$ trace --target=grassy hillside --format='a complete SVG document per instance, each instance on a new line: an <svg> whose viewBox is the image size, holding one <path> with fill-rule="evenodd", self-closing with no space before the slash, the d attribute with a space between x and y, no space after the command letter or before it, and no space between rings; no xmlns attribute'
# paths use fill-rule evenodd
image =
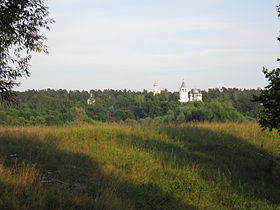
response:
<svg viewBox="0 0 280 210"><path fill-rule="evenodd" d="M280 209L280 139L276 133L262 132L255 123L246 124L228 123L203 123L194 124L151 127L111 125L105 124L59 127L0 127L0 209Z"/></svg>

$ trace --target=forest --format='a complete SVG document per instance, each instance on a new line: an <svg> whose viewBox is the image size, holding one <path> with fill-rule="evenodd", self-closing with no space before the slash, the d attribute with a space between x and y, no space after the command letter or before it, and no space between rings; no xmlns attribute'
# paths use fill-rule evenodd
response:
<svg viewBox="0 0 280 210"><path fill-rule="evenodd" d="M179 92L172 92L165 90L159 94L154 96L153 93L146 90L135 92L128 90L96 90L86 91L72 90L68 91L64 89L56 90L51 89L39 90L30 90L22 92L15 92L14 102L10 103L0 103L0 125L56 125L82 123L80 122L92 123L96 121L125 123L130 124L139 123L143 124L154 123L175 123L204 121L217 122L225 122L230 121L237 122L256 121L259 112L262 108L260 104L254 101L254 97L260 95L260 89L248 89L226 88L212 88L203 92L203 102L190 102L183 104L178 102L179 96ZM91 94L95 100L95 104L86 104Z"/></svg>

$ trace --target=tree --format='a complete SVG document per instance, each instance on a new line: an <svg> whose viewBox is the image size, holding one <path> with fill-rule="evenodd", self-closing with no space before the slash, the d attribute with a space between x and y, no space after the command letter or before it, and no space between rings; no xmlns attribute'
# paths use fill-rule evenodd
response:
<svg viewBox="0 0 280 210"><path fill-rule="evenodd" d="M181 123L184 122L185 122L185 116L183 112L180 112L178 116L177 117L177 121Z"/></svg>
<svg viewBox="0 0 280 210"><path fill-rule="evenodd" d="M196 118L200 117L207 118L205 117L209 118L210 121L219 121L223 122L230 121L238 122L242 122L245 120L244 116L240 113L232 106L232 102L230 100L214 99L213 98L206 106L206 111L208 115L209 116L205 116L206 114L199 116L201 114L196 113Z"/></svg>
<svg viewBox="0 0 280 210"><path fill-rule="evenodd" d="M260 113L259 118L259 122L260 126L264 128L268 128L270 131L274 129L277 129L279 134L280 134L280 68L277 68L270 71L264 68L263 71L265 75L269 82L269 85L265 87L265 89L261 91L261 92L260 96L255 98L256 100L262 104L263 108L263 109ZM277 7L278 16L280 16L280 3ZM278 41L280 41L280 37L277 37Z"/></svg>
<svg viewBox="0 0 280 210"><path fill-rule="evenodd" d="M173 110L168 110L166 117L166 122L171 122L175 119L175 115Z"/></svg>
<svg viewBox="0 0 280 210"><path fill-rule="evenodd" d="M259 116L259 122L260 126L264 128L268 128L269 130L276 129L277 129L280 134L280 68L278 68L271 71L269 71L266 69L263 70L264 73L269 82L269 85L265 87L265 89L261 91L261 95L258 97L256 97L256 100L260 102L262 104L263 108Z"/></svg>
<svg viewBox="0 0 280 210"><path fill-rule="evenodd" d="M47 38L39 32L42 29L49 29L49 25L55 21L49 18L48 8L45 4L45 0L1 0L0 3L0 98L6 100L10 100L12 95L11 91L13 87L19 85L17 79L21 77L28 77L31 57L33 52L43 52L48 53L47 48L43 41Z"/></svg>

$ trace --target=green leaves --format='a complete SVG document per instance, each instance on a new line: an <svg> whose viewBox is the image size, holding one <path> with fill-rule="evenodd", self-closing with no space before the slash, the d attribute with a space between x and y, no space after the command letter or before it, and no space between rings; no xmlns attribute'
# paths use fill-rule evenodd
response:
<svg viewBox="0 0 280 210"><path fill-rule="evenodd" d="M48 53L47 48L44 44L46 37L40 33L40 29L49 29L49 24L54 23L54 20L49 18L48 8L45 4L45 0L12 0L10 1L1 1L0 4L0 98L6 100L11 100L11 91L13 87L19 85L17 79L21 77L29 77L29 63L32 57L31 52L43 52Z"/></svg>
<svg viewBox="0 0 280 210"><path fill-rule="evenodd" d="M263 109L260 114L259 117L259 125L265 129L268 128L269 130L276 129L277 129L280 134L280 68L275 69L270 71L269 70L264 68L263 72L268 80L270 84L266 86L264 90L261 91L261 95L260 96L255 98L255 100L261 103L263 107Z"/></svg>

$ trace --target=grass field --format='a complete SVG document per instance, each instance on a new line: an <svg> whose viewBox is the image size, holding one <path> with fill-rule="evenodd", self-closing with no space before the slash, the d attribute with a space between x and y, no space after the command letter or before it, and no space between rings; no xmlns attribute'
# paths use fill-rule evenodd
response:
<svg viewBox="0 0 280 210"><path fill-rule="evenodd" d="M257 124L251 123L242 124L232 123L207 123L161 126L142 126L138 125L130 126L98 123L94 125L71 126L59 127L0 127L0 209L131 209L280 209L280 138L276 132L262 132Z"/></svg>

